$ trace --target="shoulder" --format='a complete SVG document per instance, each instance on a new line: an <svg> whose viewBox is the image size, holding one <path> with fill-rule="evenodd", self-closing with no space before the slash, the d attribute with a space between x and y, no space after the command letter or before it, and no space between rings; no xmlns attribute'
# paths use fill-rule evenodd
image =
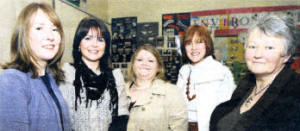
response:
<svg viewBox="0 0 300 131"><path fill-rule="evenodd" d="M16 69L6 69L1 73L0 78L1 82L6 81L12 81L16 82L16 78L19 82L19 80L27 81L26 80L29 76L29 74Z"/></svg>
<svg viewBox="0 0 300 131"><path fill-rule="evenodd" d="M123 75L121 71L121 69L117 68L118 69L114 69L113 68L112 73L115 79L115 82L117 86L117 88L124 88L125 83Z"/></svg>
<svg viewBox="0 0 300 131"><path fill-rule="evenodd" d="M228 76L233 77L232 74L231 70L228 68L230 67L228 67L222 63L214 59L211 59L206 65L207 68L204 70L210 70L206 72L210 74L207 75L214 76L218 76L223 77L227 76L228 78Z"/></svg>
<svg viewBox="0 0 300 131"><path fill-rule="evenodd" d="M64 70L65 77L65 81L73 83L72 82L74 81L75 77L75 71L76 71L74 67L74 66L69 63L64 63L62 67L63 72Z"/></svg>
<svg viewBox="0 0 300 131"><path fill-rule="evenodd" d="M291 95L289 96L297 98L299 103L300 101L300 94L299 96L300 92L299 88L300 86L299 87L300 83L300 74L299 74L295 72L293 72L292 74L291 72L291 77L288 78L286 86L284 90L287 92L290 92ZM284 77L283 79L285 79Z"/></svg>
<svg viewBox="0 0 300 131"><path fill-rule="evenodd" d="M112 71L113 75L116 80L117 81L124 78L122 73L121 70L122 69L116 68L118 69L113 69ZM123 79L123 81L124 81L124 80Z"/></svg>
<svg viewBox="0 0 300 131"><path fill-rule="evenodd" d="M26 88L30 89L29 88L30 86L29 84L31 83L29 83L32 78L30 73L26 73L18 70L16 69L6 69L1 73L0 78L0 86L1 90L0 91L7 92L11 92L11 90L14 90L14 94L17 94L17 92L27 90Z"/></svg>
<svg viewBox="0 0 300 131"><path fill-rule="evenodd" d="M70 71L75 72L75 70L74 66L70 63L64 63L62 67L62 69L66 72L72 72Z"/></svg>
<svg viewBox="0 0 300 131"><path fill-rule="evenodd" d="M155 79L154 82L155 85L158 86L172 87L176 85L172 84L171 83L161 79Z"/></svg>
<svg viewBox="0 0 300 131"><path fill-rule="evenodd" d="M164 89L164 92L167 94L173 94L171 95L177 94L181 94L180 91L180 89L175 85L171 83L160 79L156 79L155 82L155 86L156 84L157 88Z"/></svg>
<svg viewBox="0 0 300 131"><path fill-rule="evenodd" d="M222 71L227 72L231 70L227 67L227 66L220 62L214 59L211 59L208 65L210 67L215 69L219 71Z"/></svg>
<svg viewBox="0 0 300 131"><path fill-rule="evenodd" d="M180 69L179 71L179 75L183 77L183 76L187 76L189 74L190 70L190 68L188 64L184 64Z"/></svg>
<svg viewBox="0 0 300 131"><path fill-rule="evenodd" d="M188 64L184 64L180 69L179 71L181 72L188 71L189 71L189 67Z"/></svg>

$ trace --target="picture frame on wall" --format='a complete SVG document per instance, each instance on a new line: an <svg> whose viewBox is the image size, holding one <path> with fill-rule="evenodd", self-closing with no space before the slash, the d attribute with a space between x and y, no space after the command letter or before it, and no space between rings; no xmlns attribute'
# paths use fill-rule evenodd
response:
<svg viewBox="0 0 300 131"><path fill-rule="evenodd" d="M68 2L75 6L80 7L80 0L63 0ZM87 1L85 0L84 0L85 2Z"/></svg>

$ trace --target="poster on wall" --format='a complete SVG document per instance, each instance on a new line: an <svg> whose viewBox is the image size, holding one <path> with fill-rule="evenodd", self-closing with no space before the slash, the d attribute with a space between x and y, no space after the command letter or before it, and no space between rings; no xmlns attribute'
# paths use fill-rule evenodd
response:
<svg viewBox="0 0 300 131"><path fill-rule="evenodd" d="M223 62L227 61L227 37L215 37L214 42L214 54L216 58L216 60L217 60L223 63Z"/></svg>
<svg viewBox="0 0 300 131"><path fill-rule="evenodd" d="M292 19L296 20L296 25L300 26L300 6L273 6L269 7L259 7L239 8L227 9L211 10L203 11L191 12L191 24L205 25L207 27L211 30L215 30L215 36L228 36L237 35L241 32L247 32L247 30L258 18L259 17L269 13L279 14L284 14Z"/></svg>
<svg viewBox="0 0 300 131"><path fill-rule="evenodd" d="M138 23L137 26L137 45L150 44L155 46L156 44L156 40L158 39L156 39L158 35L158 22L147 22L143 23Z"/></svg>
<svg viewBox="0 0 300 131"><path fill-rule="evenodd" d="M185 30L190 24L190 18L191 14L189 13L177 13L173 14L163 14L162 17L162 32L164 36L169 36L182 35Z"/></svg>

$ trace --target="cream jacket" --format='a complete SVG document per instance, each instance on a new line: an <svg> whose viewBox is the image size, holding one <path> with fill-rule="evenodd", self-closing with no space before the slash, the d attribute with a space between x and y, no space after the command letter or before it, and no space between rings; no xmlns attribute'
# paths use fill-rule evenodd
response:
<svg viewBox="0 0 300 131"><path fill-rule="evenodd" d="M230 99L232 94L236 87L233 76L229 68L223 65L219 62L213 59L212 56L208 56L199 63L195 65L186 64L180 69L177 84L178 87L181 88L188 106L188 111L190 111L189 107L195 107L197 112L196 117L198 124L198 131L209 131L209 123L211 114L216 106L223 102L224 102ZM190 73L190 93L191 92L190 96L195 93L197 98L189 102L185 93L186 92L187 80ZM190 72L191 70L191 75Z"/></svg>
<svg viewBox="0 0 300 131"><path fill-rule="evenodd" d="M187 111L185 102L182 94L176 86L161 80L154 80L153 84L149 92L139 98L131 109L129 119L127 131L172 131L187 131ZM130 103L129 88L131 82L126 84L126 91L128 100L128 104Z"/></svg>

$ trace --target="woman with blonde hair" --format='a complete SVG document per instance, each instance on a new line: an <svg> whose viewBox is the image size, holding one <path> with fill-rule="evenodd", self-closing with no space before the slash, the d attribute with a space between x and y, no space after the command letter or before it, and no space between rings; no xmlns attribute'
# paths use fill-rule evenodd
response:
<svg viewBox="0 0 300 131"><path fill-rule="evenodd" d="M158 50L154 47L150 45L141 45L135 52L132 57L128 71L128 77L129 81L126 85L126 91L129 104L129 108L130 112L128 126L127 130L131 131L136 130L146 130L165 131L169 130L178 131L187 131L187 114L186 107L183 96L178 88L174 85L162 80L164 76L164 65L161 57Z"/></svg>

